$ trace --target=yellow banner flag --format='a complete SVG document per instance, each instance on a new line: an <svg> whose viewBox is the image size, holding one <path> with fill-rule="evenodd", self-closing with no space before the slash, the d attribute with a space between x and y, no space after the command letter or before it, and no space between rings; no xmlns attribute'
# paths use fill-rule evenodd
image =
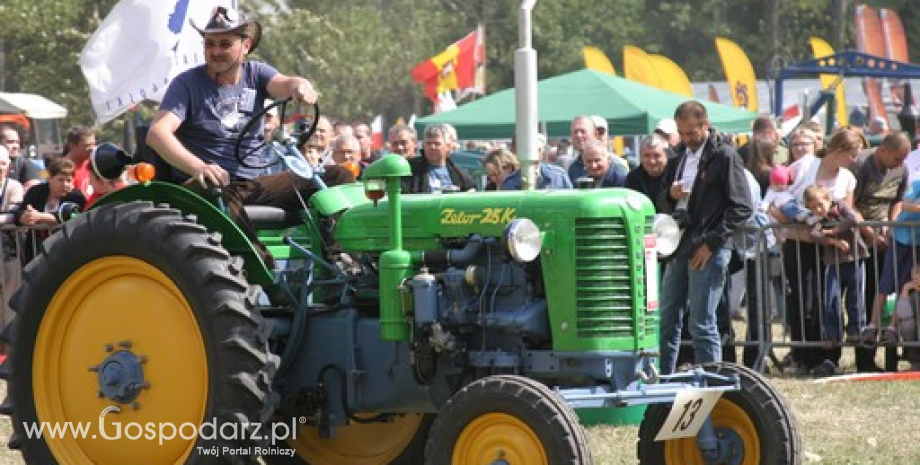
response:
<svg viewBox="0 0 920 465"><path fill-rule="evenodd" d="M694 97L694 92L691 83L682 68L674 62L665 56L654 54L647 54L659 76L659 82L661 89L690 97Z"/></svg>
<svg viewBox="0 0 920 465"><path fill-rule="evenodd" d="M844 125L848 124L848 114L846 106L846 100L843 80L841 79L835 90L836 109L835 116L837 121L840 125ZM810 37L809 40L815 59L833 55L835 50L823 39L816 37ZM823 89L831 89L838 77L832 74L820 74L820 79Z"/></svg>
<svg viewBox="0 0 920 465"><path fill-rule="evenodd" d="M640 48L632 45L625 45L623 49L624 74L627 79L642 83L657 88L662 88L660 84L658 75L654 66L647 53Z"/></svg>
<svg viewBox="0 0 920 465"><path fill-rule="evenodd" d="M603 51L596 47L590 46L584 46L582 50L586 68L610 74L615 76L617 75L615 69L609 59Z"/></svg>
<svg viewBox="0 0 920 465"><path fill-rule="evenodd" d="M715 40L716 47L719 54L731 93L734 106L745 108L750 111L758 112L758 101L756 89L756 77L750 61L742 49L735 42L718 36Z"/></svg>

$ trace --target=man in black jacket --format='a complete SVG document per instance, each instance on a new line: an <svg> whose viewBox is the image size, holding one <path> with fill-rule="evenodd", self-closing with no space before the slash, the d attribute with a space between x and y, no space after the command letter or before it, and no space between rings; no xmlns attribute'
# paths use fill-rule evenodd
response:
<svg viewBox="0 0 920 465"><path fill-rule="evenodd" d="M423 156L413 158L409 160L412 171L412 176L403 180L402 187L403 193L438 193L451 190L467 191L475 188L476 184L470 175L463 169L455 165L449 157L453 150L456 143L457 137L455 129L450 124L433 124L426 127L424 133Z"/></svg>
<svg viewBox="0 0 920 465"><path fill-rule="evenodd" d="M682 322L681 310L686 306L696 363L722 361L721 344L716 319L716 311L724 286L731 254L730 238L735 230L743 226L753 212L749 190L740 157L727 139L710 127L705 107L697 101L689 101L680 105L674 113L682 143L676 147L677 158L669 162L665 170L664 189L658 199L659 211L672 212L684 230L680 244L668 263L662 284L661 331L661 367L663 375L675 372Z"/></svg>

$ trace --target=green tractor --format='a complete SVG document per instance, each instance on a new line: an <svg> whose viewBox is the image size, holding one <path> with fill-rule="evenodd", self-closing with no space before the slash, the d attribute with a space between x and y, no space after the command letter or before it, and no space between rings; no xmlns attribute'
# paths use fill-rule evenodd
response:
<svg viewBox="0 0 920 465"><path fill-rule="evenodd" d="M24 269L24 284L13 300L18 315L3 335L13 348L1 372L9 387L3 413L11 415L14 433L10 443L31 464L145 464L254 463L331 465L442 464L571 465L593 463L586 436L574 409L648 405L639 433L637 459L643 464L799 464L801 447L794 418L783 398L758 373L730 364L705 365L671 376L659 376L655 369L658 340L658 251L675 242L673 223L655 216L648 198L626 189L401 195L400 179L410 174L406 160L392 154L365 168L363 182L320 190L297 212L258 206L246 208L277 263L270 270L218 202L174 184L149 180L110 194L85 213L75 216L42 244L38 257ZM132 158L116 149L103 172L117 174ZM291 139L272 143L274 150L294 150ZM298 173L319 180L309 167L297 165Z"/></svg>

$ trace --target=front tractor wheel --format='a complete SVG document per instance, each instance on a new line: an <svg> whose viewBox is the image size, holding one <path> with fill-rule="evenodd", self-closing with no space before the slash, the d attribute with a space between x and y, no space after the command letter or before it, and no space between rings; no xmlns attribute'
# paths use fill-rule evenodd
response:
<svg viewBox="0 0 920 465"><path fill-rule="evenodd" d="M456 393L441 410L432 427L426 449L426 464L435 465L495 464L516 465L588 465L592 463L585 433L572 409L558 396L541 383L523 377L502 375L488 377L472 382Z"/></svg>
<svg viewBox="0 0 920 465"><path fill-rule="evenodd" d="M267 465L417 465L422 462L425 443L434 415L430 414L406 414L397 416L392 421L367 423L351 422L348 426L336 428L332 438L320 438L318 430L314 427L304 426L298 430L296 438L287 440L286 446L295 449L295 457L262 457Z"/></svg>
<svg viewBox="0 0 920 465"><path fill-rule="evenodd" d="M73 219L43 244L41 254L24 270L24 283L13 303L18 314L6 336L12 337L7 406L12 415L15 445L20 447L26 463L83 465L243 463L256 458L243 450L248 444L243 424L267 419L266 399L278 358L268 352L263 320L254 305L258 289L246 283L242 260L230 256L220 244L221 239L176 210L154 206L146 201L104 206ZM86 426L85 434L36 435L32 430L41 424L46 428Z"/></svg>
<svg viewBox="0 0 920 465"><path fill-rule="evenodd" d="M704 364L705 370L725 376L738 376L741 381L741 390L724 393L712 410L711 416L720 444L730 458L723 463L737 465L800 465L801 442L793 413L785 399L758 373L745 367L732 364ZM639 430L638 457L640 464L678 465L704 462L694 437L661 441L654 440L669 414L671 404L655 404L649 406Z"/></svg>

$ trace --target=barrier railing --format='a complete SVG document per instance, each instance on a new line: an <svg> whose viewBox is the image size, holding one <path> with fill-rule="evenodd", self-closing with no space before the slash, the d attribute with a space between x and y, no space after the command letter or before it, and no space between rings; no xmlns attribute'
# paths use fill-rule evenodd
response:
<svg viewBox="0 0 920 465"><path fill-rule="evenodd" d="M865 340L867 323L874 323L877 335L884 335L888 321L872 320L873 309L881 315L892 303L920 257L920 222L861 222L854 228L856 241L851 238L848 251L829 245L811 243L804 225L771 224L758 229L750 228L735 237L737 249L745 255L740 273L744 280L734 280L735 284L743 281L746 306L746 334L736 336L735 345L742 347L744 364L763 371L767 360L780 367L775 348L788 348L794 361L807 366L820 364L823 358L837 363L842 347L874 347L880 343ZM897 340L885 346L905 349L905 356L920 369L920 332L912 313L904 316ZM913 309L920 308L920 292L913 296ZM891 233L897 227L902 241L896 241ZM865 240L876 236L887 237L887 241ZM886 253L893 254L886 271ZM774 245L771 236L778 238Z"/></svg>
<svg viewBox="0 0 920 465"><path fill-rule="evenodd" d="M6 327L12 316L12 311L9 306L9 302L22 282L22 268L29 258L35 256L39 242L38 239L51 233L57 226L37 226L28 228L18 227L12 224L0 225L0 327ZM0 352L4 349L0 346Z"/></svg>

